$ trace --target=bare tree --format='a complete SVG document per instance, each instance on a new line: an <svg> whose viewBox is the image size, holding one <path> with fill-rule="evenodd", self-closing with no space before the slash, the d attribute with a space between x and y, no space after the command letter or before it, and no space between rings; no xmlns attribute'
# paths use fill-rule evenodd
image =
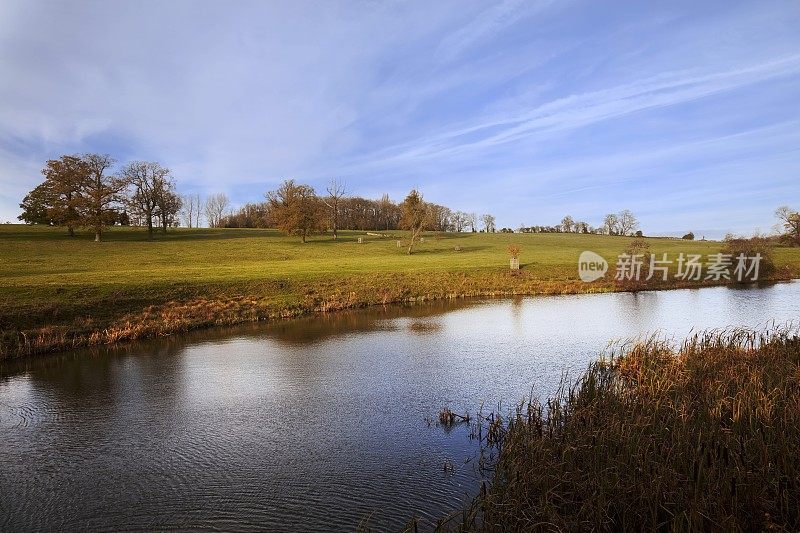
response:
<svg viewBox="0 0 800 533"><path fill-rule="evenodd" d="M451 220L452 227L455 232L462 232L466 226L466 213L460 211L456 211L452 213Z"/></svg>
<svg viewBox="0 0 800 533"><path fill-rule="evenodd" d="M569 215L567 215L562 219L561 224L564 232L568 233L572 232L575 223L573 218Z"/></svg>
<svg viewBox="0 0 800 533"><path fill-rule="evenodd" d="M495 226L495 216L488 214L483 214L481 218L484 228L487 233L494 233L496 229Z"/></svg>
<svg viewBox="0 0 800 533"><path fill-rule="evenodd" d="M472 233L476 233L477 229L477 217L476 213L472 212L474 213L469 213L467 216L467 225L469 226Z"/></svg>
<svg viewBox="0 0 800 533"><path fill-rule="evenodd" d="M128 164L121 170L121 176L131 191L128 197L128 203L131 210L138 219L146 224L148 231L148 239L153 240L153 219L156 214L160 194L169 178L170 170L155 162L134 161Z"/></svg>
<svg viewBox="0 0 800 533"><path fill-rule="evenodd" d="M340 201L346 193L346 185L334 178L330 182L327 188L328 197L323 200L325 204L330 210L330 219L332 227L334 240L336 240L338 236L339 209Z"/></svg>
<svg viewBox="0 0 800 533"><path fill-rule="evenodd" d="M617 218L617 227L620 235L632 235L638 227L638 222L632 212L626 209L618 213Z"/></svg>
<svg viewBox="0 0 800 533"><path fill-rule="evenodd" d="M388 194L384 193L378 202L379 219L380 227L376 227L376 229L382 229L389 230L392 223L392 215L393 209L395 212L397 208L390 199Z"/></svg>
<svg viewBox="0 0 800 533"><path fill-rule="evenodd" d="M115 214L111 206L119 200L118 194L125 184L123 180L108 173L115 161L110 155L90 154L85 154L82 158L88 170L88 174L83 185L84 214L83 218L85 225L94 229L96 242L100 242L103 227L113 223Z"/></svg>
<svg viewBox="0 0 800 533"><path fill-rule="evenodd" d="M416 240L420 234L430 222L431 216L431 212L430 205L424 202L422 195L417 189L412 189L400 206L402 214L401 226L411 232L410 242L406 253L410 255Z"/></svg>
<svg viewBox="0 0 800 533"><path fill-rule="evenodd" d="M204 208L209 227L215 228L220 226L221 221L224 214L231 204L227 196L223 193L217 193L209 196L206 201Z"/></svg>
<svg viewBox="0 0 800 533"><path fill-rule="evenodd" d="M163 233L166 234L169 226L173 225L182 206L182 199L175 191L175 183L168 175L163 182L158 192L156 203L157 209L157 215L160 221Z"/></svg>
<svg viewBox="0 0 800 533"><path fill-rule="evenodd" d="M608 235L613 235L616 230L618 224L618 220L617 215L613 214L608 214L604 217L603 224L604 232Z"/></svg>
<svg viewBox="0 0 800 533"><path fill-rule="evenodd" d="M181 208L180 213L184 223L188 228L199 227L199 219L201 204L201 200L199 194L189 194L181 196Z"/></svg>

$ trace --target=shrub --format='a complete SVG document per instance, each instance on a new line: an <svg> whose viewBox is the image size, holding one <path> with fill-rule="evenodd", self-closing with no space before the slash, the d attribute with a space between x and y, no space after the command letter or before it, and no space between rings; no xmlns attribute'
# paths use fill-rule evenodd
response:
<svg viewBox="0 0 800 533"><path fill-rule="evenodd" d="M694 240L695 238L695 236L693 232L689 232L682 237L683 240Z"/></svg>
<svg viewBox="0 0 800 533"><path fill-rule="evenodd" d="M757 235L749 238L742 237L738 237L728 234L725 239L725 243L722 253L731 255L735 265L737 256L742 254L746 257L754 257L759 253L761 257L759 268L759 278L767 277L772 275L776 269L773 257L773 243L769 238Z"/></svg>

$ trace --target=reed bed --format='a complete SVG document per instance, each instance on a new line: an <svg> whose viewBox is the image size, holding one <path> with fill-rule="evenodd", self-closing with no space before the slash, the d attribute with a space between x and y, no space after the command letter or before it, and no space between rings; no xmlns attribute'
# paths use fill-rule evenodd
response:
<svg viewBox="0 0 800 533"><path fill-rule="evenodd" d="M479 418L483 455L488 451L493 457L491 484L469 508L438 525L440 529L501 531L622 530L694 531L800 530L800 337L796 326L773 326L760 332L740 329L698 333L680 344L655 337L615 346L572 384L564 380L557 394L543 403L533 398L517 407L498 428L496 415Z"/></svg>

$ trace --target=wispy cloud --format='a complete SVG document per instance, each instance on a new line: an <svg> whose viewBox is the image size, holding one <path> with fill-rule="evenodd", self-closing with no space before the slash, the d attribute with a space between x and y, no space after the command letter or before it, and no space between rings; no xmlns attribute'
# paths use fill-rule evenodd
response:
<svg viewBox="0 0 800 533"><path fill-rule="evenodd" d="M322 186L331 175L346 179L355 193L403 195L412 185L421 187L429 199L464 209L494 212L502 225L551 220L567 212L590 219L624 206L642 214L648 228L664 229L690 219L698 227L740 228L744 223L770 227L773 204L800 196L796 180L800 158L792 149L800 116L800 8L795 1L654 4L538 1L344 2L289 3L242 0L233 6L210 2L145 0L135 3L90 1L76 4L7 0L0 4L0 220L15 218L20 198L37 183L43 160L65 153L97 151L114 153L122 162L135 158L156 159L173 168L183 190L205 193L225 191L238 203L254 200L288 176ZM725 214L718 202L730 202L741 214Z"/></svg>

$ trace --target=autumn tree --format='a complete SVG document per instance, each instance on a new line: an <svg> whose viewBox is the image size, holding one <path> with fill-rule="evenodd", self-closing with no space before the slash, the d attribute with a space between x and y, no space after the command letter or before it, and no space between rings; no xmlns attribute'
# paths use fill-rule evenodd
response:
<svg viewBox="0 0 800 533"><path fill-rule="evenodd" d="M266 196L270 209L272 220L278 229L290 235L295 234L301 235L304 244L308 234L322 227L322 219L320 211L320 203L313 188L307 185L298 184L293 180L285 180L277 190L268 192Z"/></svg>
<svg viewBox="0 0 800 533"><path fill-rule="evenodd" d="M786 237L795 245L800 245L800 212L795 211L787 206L781 206L776 210L775 215L779 221L779 229L785 232Z"/></svg>
<svg viewBox="0 0 800 533"><path fill-rule="evenodd" d="M80 201L82 214L82 225L92 228L95 234L95 241L100 242L103 227L114 224L117 212L112 208L119 200L119 194L125 185L125 181L109 172L115 161L110 155L92 154L86 154L81 158L88 172L84 177L81 189L82 193Z"/></svg>
<svg viewBox="0 0 800 533"><path fill-rule="evenodd" d="M46 180L29 193L20 205L24 212L17 218L28 223L43 223L66 227L70 236L74 236L74 229L81 225L82 211L84 207L83 190L89 175L89 170L85 162L80 156L66 155L58 159L48 160L42 173Z"/></svg>
<svg viewBox="0 0 800 533"><path fill-rule="evenodd" d="M230 206L230 201L224 193L217 193L209 196L206 200L204 210L209 227L216 228L221 226L223 216Z"/></svg>
<svg viewBox="0 0 800 533"><path fill-rule="evenodd" d="M408 195L400 205L402 215L401 222L401 227L411 232L410 242L406 254L410 255L416 240L420 234L430 222L431 216L429 205L425 203L420 192L413 188Z"/></svg>
<svg viewBox="0 0 800 533"><path fill-rule="evenodd" d="M330 209L330 220L333 233L333 239L336 240L338 236L338 232L339 212L341 200L344 196L346 192L345 184L336 179L332 179L327 187L328 197L323 199L324 203Z"/></svg>

